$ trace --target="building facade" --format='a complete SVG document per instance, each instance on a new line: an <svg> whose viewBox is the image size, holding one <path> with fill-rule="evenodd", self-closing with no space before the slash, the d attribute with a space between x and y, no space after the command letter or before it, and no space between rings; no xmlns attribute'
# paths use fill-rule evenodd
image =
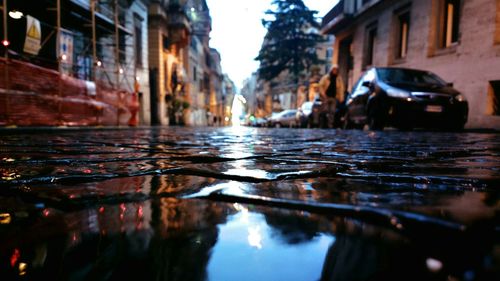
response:
<svg viewBox="0 0 500 281"><path fill-rule="evenodd" d="M185 10L186 1L176 1L152 0L149 9L149 24L148 28L149 38L149 59L151 92L150 92L152 104L151 109L151 116L152 124L157 125L178 125L183 124L183 110L187 107L185 102L186 96L185 86L186 68L189 63L189 44L191 29L191 25Z"/></svg>
<svg viewBox="0 0 500 281"><path fill-rule="evenodd" d="M208 6L205 0L48 0L44 1L22 0L4 0L6 7L2 7L2 15L13 14L2 19L0 33L3 43L0 48L0 126L11 125L25 126L54 125L78 126L97 125L110 126L135 125L186 125L203 126L216 119L219 124L223 124L225 99L220 54L209 46L211 22Z"/></svg>
<svg viewBox="0 0 500 281"><path fill-rule="evenodd" d="M405 67L429 70L439 75L464 94L469 103L469 116L466 128L487 128L500 129L500 0L421 0L417 1L375 0L340 0L323 19L322 33L335 35L333 62L339 65L341 73L349 90L365 70L373 66Z"/></svg>
<svg viewBox="0 0 500 281"><path fill-rule="evenodd" d="M222 71L220 63L221 59L220 54L209 46L211 27L211 20L209 8L205 0L152 0L149 9L149 36L150 54L149 58L152 107L151 114L154 125L178 125L203 126L222 123L223 118Z"/></svg>

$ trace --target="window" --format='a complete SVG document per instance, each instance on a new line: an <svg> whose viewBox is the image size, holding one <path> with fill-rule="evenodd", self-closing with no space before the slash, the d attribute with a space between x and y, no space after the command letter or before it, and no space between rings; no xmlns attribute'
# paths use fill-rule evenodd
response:
<svg viewBox="0 0 500 281"><path fill-rule="evenodd" d="M164 81L164 83L165 91L168 93L166 94L170 94L168 74L168 66L167 61L164 61L163 69L164 71L164 76L163 74Z"/></svg>
<svg viewBox="0 0 500 281"><path fill-rule="evenodd" d="M497 0L496 3L496 23L495 40L495 44L500 44L500 0Z"/></svg>
<svg viewBox="0 0 500 281"><path fill-rule="evenodd" d="M442 8L442 16L440 46L442 48L446 48L450 47L455 44L459 42L459 38L460 4L460 0L444 0L444 5Z"/></svg>
<svg viewBox="0 0 500 281"><path fill-rule="evenodd" d="M119 55L119 60L120 64L125 65L126 65L126 42L127 36L123 31L119 31L118 35L119 39L119 43L118 41L119 47L119 51L118 49Z"/></svg>
<svg viewBox="0 0 500 281"><path fill-rule="evenodd" d="M327 59L331 59L333 56L333 48L329 47L328 49L327 47L326 53L326 57Z"/></svg>
<svg viewBox="0 0 500 281"><path fill-rule="evenodd" d="M141 66L143 65L143 41L142 36L143 38L142 26L142 22L140 19L136 17L134 21L135 25L134 29L135 31L135 58L136 66L140 67Z"/></svg>
<svg viewBox="0 0 500 281"><path fill-rule="evenodd" d="M374 54L375 44L377 32L377 28L376 24L371 24L373 25L368 26L366 30L365 48L365 52L363 64L364 70L368 66L372 65L373 64Z"/></svg>
<svg viewBox="0 0 500 281"><path fill-rule="evenodd" d="M410 13L411 12L407 11L403 13L398 15L397 14L398 30L396 43L397 41L396 52L396 58L397 58L401 59L406 57L408 50L408 45L410 25Z"/></svg>
<svg viewBox="0 0 500 281"><path fill-rule="evenodd" d="M489 109L488 113L492 115L499 116L500 116L500 80L495 80L497 81L490 81L489 84L489 91L488 96L489 94L489 100L490 100L488 104L490 109Z"/></svg>
<svg viewBox="0 0 500 281"><path fill-rule="evenodd" d="M195 67L193 67L193 81L196 82L197 80L197 68Z"/></svg>

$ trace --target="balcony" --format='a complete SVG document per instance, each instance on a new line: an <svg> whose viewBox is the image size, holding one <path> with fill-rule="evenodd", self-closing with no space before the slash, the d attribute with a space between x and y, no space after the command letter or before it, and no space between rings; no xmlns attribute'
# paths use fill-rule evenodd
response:
<svg viewBox="0 0 500 281"><path fill-rule="evenodd" d="M185 47L188 43L189 36L191 32L191 23L184 10L181 6L174 4L169 7L167 14L167 24L169 32L170 38L171 43L179 45L179 47Z"/></svg>
<svg viewBox="0 0 500 281"><path fill-rule="evenodd" d="M337 5L333 7L333 9L324 16L322 23L321 29L321 33L326 34L334 34L342 29L352 22L353 15L353 11L349 6L345 4L345 0L340 0Z"/></svg>

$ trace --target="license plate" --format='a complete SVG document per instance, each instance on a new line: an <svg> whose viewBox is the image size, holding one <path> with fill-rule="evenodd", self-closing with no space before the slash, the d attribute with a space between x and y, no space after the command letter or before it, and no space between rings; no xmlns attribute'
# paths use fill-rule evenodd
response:
<svg viewBox="0 0 500 281"><path fill-rule="evenodd" d="M441 113L443 111L443 107L442 106L434 105L428 105L427 107L426 105L425 111L428 112L437 113Z"/></svg>

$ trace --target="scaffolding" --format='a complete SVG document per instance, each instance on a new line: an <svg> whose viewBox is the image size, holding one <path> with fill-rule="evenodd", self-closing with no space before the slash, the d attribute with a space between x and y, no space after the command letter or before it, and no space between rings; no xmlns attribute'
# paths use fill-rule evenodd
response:
<svg viewBox="0 0 500 281"><path fill-rule="evenodd" d="M55 33L55 59L36 57L36 61L49 65L55 65L59 76L57 91L58 102L57 111L57 120L62 119L63 81L64 76L83 80L94 84L94 88L99 87L115 90L124 93L134 93L137 73L135 51L130 51L133 44L126 44L132 40L134 34L126 29L127 24L126 7L122 7L119 0L89 0L85 1L79 0L51 0L46 2L48 10L56 12L56 19L52 23L39 20L41 25L52 31L45 37L39 48L43 48ZM13 59L30 62L34 57L8 47L10 42L8 37L9 23L8 15L10 6L7 0L2 0L3 30L3 37L2 42L4 49L3 56L4 64L4 89L0 89L5 95L4 101L6 120L10 123L9 117L11 85L9 79L9 62ZM63 14L65 18L77 15L70 8L76 5L89 16L87 19L79 13L77 21L84 20L79 30L64 27ZM63 49L61 40L63 36L69 37L71 46L70 53ZM90 27L92 37L88 38L83 30ZM28 4L20 1L14 1L16 7ZM120 116L117 116L117 125L119 125ZM118 115L124 110L116 110ZM96 93L95 99L100 99ZM119 108L124 105L115 105ZM84 4L88 2L88 7Z"/></svg>

